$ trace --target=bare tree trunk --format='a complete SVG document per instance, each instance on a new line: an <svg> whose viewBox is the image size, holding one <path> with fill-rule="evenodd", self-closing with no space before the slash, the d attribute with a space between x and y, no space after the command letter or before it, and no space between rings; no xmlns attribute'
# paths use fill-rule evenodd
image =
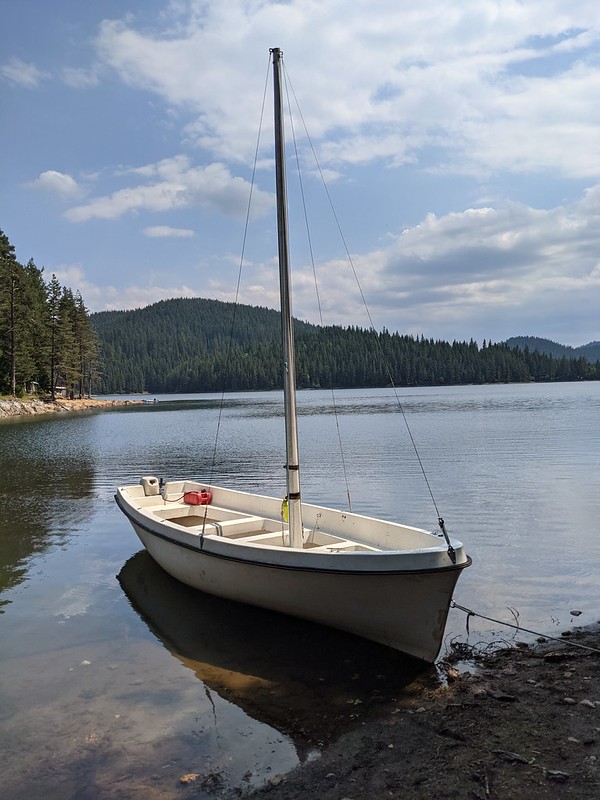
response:
<svg viewBox="0 0 600 800"><path fill-rule="evenodd" d="M13 397L16 397L16 342L15 319L15 281L14 276L11 280L10 303L10 329L11 383L11 392Z"/></svg>

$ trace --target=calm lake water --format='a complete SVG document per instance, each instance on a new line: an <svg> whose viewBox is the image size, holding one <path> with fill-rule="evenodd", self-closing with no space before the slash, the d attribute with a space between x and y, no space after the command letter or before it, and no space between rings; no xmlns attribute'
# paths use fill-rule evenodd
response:
<svg viewBox="0 0 600 800"><path fill-rule="evenodd" d="M277 393L226 395L215 458L215 434L220 420L218 396L159 397L159 403L57 418L53 416L3 421L0 425L0 652L0 796L20 800L204 797L235 786L250 788L317 755L322 744L376 711L375 697L401 699L415 691L415 666L390 650L319 627L198 595L166 577L144 554L131 528L112 500L115 486L152 474L165 477L212 476L212 482L280 496L284 494L281 399ZM513 608L522 626L550 635L600 619L600 383L400 389L399 393L436 502L449 530L465 542L474 563L460 578L454 600L485 615L514 623ZM435 529L437 516L391 390L337 391L337 424L327 392L301 392L299 398L303 499L325 505L346 505L346 488L338 442L338 426L344 446L344 463L354 511ZM467 635L464 614L456 609L450 615L447 641L512 640L510 630L473 618ZM179 787L179 778L188 772L202 775L191 788ZM437 682L434 668L417 680Z"/></svg>

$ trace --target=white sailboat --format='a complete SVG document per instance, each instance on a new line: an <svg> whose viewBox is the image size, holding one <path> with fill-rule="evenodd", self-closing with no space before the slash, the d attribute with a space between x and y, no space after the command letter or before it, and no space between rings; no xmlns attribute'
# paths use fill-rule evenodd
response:
<svg viewBox="0 0 600 800"><path fill-rule="evenodd" d="M281 50L273 48L275 149L285 408L287 499L283 505L279 499L188 480L159 481L155 476L142 477L138 484L118 487L115 499L149 553L162 568L181 582L210 594L322 623L387 645L427 662L433 662L439 653L453 591L461 571L472 563L459 541L451 540L440 518L440 535L410 526L304 503L301 499L296 410L296 381L288 257L287 210L281 82Z"/></svg>

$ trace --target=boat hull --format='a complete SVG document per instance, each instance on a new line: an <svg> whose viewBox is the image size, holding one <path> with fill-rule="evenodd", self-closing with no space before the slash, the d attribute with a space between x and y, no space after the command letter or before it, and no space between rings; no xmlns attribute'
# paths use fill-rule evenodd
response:
<svg viewBox="0 0 600 800"><path fill-rule="evenodd" d="M228 599L273 610L340 629L389 646L429 663L435 661L441 647L450 601L460 572L471 560L457 567L419 571L365 572L317 570L299 567L281 566L224 557L209 550L181 545L138 523L130 517L130 521L140 540L153 559L171 576L195 589Z"/></svg>

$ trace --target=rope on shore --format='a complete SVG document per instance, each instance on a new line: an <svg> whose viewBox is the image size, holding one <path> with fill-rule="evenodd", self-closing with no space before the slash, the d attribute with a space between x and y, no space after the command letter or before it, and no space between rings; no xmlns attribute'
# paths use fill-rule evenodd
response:
<svg viewBox="0 0 600 800"><path fill-rule="evenodd" d="M499 620L476 612L470 609L458 604L451 599L450 606L467 613L467 629L468 627L468 617L477 617L497 624L502 625L537 636L541 638L559 642L562 644L567 644L565 638L554 637L525 628L521 626ZM569 640L568 645L575 647L600 655L600 649L585 645Z"/></svg>

